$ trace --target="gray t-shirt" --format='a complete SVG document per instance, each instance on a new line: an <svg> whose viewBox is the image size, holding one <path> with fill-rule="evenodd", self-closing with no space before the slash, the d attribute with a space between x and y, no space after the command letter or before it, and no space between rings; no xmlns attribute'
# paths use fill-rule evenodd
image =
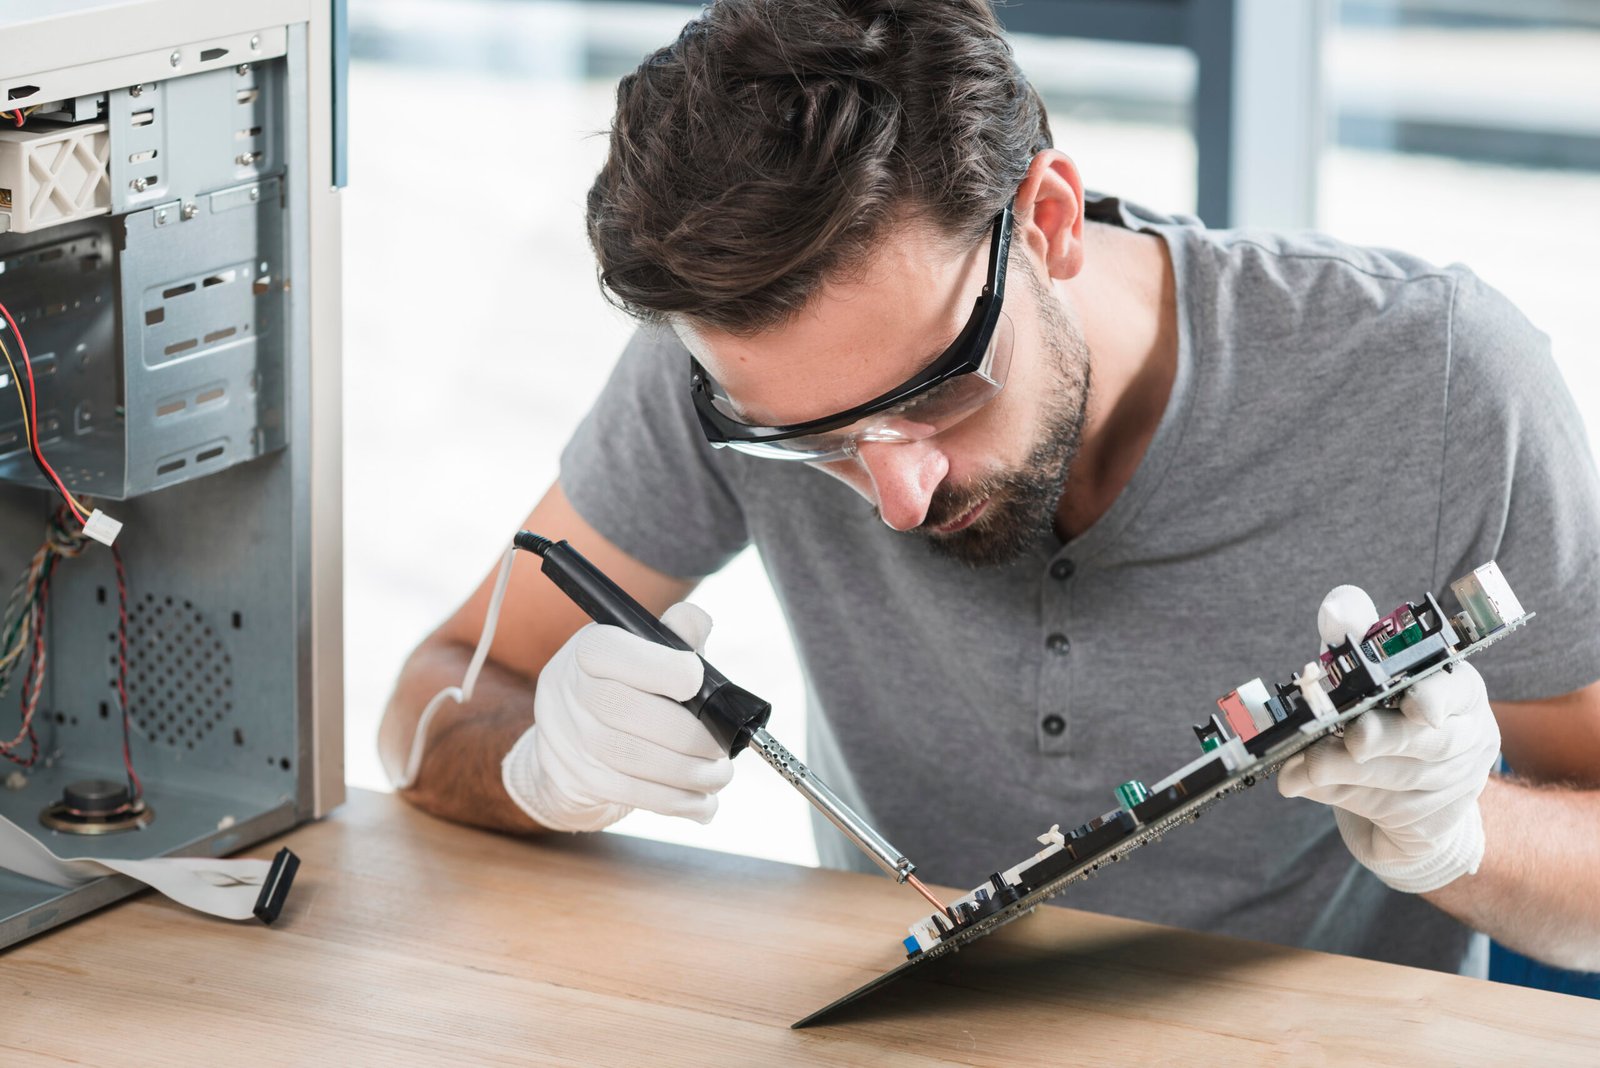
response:
<svg viewBox="0 0 1600 1068"><path fill-rule="evenodd" d="M1199 754L1190 726L1215 710L1213 699L1254 676L1282 682L1317 651L1315 609L1332 586L1357 583L1385 610L1495 558L1535 622L1477 661L1494 699L1525 700L1559 695L1600 679L1600 489L1581 422L1539 331L1469 271L1308 234L1210 230L1105 197L1090 201L1092 217L1161 235L1172 251L1180 323L1177 377L1164 416L1133 478L1098 522L1066 544L1049 535L1010 567L975 571L931 555L921 539L890 531L851 488L814 469L709 448L689 406L687 355L669 331L639 332L563 455L560 482L579 514L620 548L663 573L695 578L716 571L749 542L758 548L792 628L808 691L812 767L914 859L926 879L967 887L1023 858L1050 824L1076 825L1116 805L1114 786L1133 777L1152 782ZM1066 894L1061 904L1214 932L1455 971L1470 932L1422 899L1389 891L1349 857L1327 808L1263 785L1220 803L1206 817ZM820 823L817 842L825 864L870 868L832 828Z"/></svg>

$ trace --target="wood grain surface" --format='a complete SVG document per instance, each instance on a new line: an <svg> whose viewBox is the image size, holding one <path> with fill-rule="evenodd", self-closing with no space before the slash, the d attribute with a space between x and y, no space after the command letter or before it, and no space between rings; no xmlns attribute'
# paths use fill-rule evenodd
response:
<svg viewBox="0 0 1600 1068"><path fill-rule="evenodd" d="M1600 1003L1436 973L1192 932L1050 907L843 1012L836 1022L797 1032L789 1024L902 960L897 933L920 912L918 897L880 877L814 870L607 835L518 840L437 822L387 795L356 791L334 816L283 838L305 861L283 917L274 928L209 920L147 893L0 954L0 991L9 1025L0 1034L0 1065L290 1065L1153 1064L1600 1065Z"/></svg>

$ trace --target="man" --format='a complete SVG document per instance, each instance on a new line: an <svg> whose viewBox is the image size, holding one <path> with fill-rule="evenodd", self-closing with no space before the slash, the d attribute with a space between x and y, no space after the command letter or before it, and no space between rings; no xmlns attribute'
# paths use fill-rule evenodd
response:
<svg viewBox="0 0 1600 1068"><path fill-rule="evenodd" d="M1495 558L1538 621L1471 666L1442 677L1283 770L1277 791L1248 791L1111 877L1073 889L1073 906L1453 971L1467 960L1472 928L1557 965L1600 968L1600 918L1585 889L1600 879L1600 625L1600 494L1583 429L1538 332L1470 272L1314 236L1218 231L1085 192L983 1L723 0L621 82L609 158L589 196L588 227L608 296L645 322L564 455L560 475L525 526L570 541L699 649L711 622L681 598L747 544L757 545L792 626L811 697L809 744L818 773L939 881L966 887L1026 854L1039 830L1111 808L1115 783L1185 764L1209 699L1258 674L1282 679L1316 650L1308 609L1339 583L1359 582L1386 608ZM522 560L474 700L442 709L408 799L445 818L515 831L601 829L636 807L708 821L732 766L675 702L699 688L697 659L594 625ZM488 581L406 664L379 739L388 768L402 768L424 701L460 678L487 612ZM1375 618L1371 599L1343 586L1322 604L1326 637ZM818 845L830 864L865 864L826 827ZM1519 779L1489 774L1501 751Z"/></svg>

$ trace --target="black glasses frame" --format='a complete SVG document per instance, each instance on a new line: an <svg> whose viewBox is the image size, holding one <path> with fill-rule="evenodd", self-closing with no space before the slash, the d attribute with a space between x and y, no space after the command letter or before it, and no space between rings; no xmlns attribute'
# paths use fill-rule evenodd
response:
<svg viewBox="0 0 1600 1068"><path fill-rule="evenodd" d="M763 443L827 432L850 425L866 416L903 404L958 376L980 370L999 319L1003 300L1013 215L1009 204L994 218L986 283L965 326L955 340L921 372L892 389L860 405L838 413L795 424L764 426L742 423L719 410L714 403L715 382L697 359L690 357L690 389L696 413L708 441L717 447L735 443Z"/></svg>

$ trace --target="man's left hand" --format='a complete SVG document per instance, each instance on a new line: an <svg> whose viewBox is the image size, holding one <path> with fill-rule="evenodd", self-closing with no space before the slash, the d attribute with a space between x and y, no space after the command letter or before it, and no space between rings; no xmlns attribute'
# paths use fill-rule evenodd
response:
<svg viewBox="0 0 1600 1068"><path fill-rule="evenodd" d="M1399 709L1373 708L1346 725L1342 737L1327 737L1285 763L1278 776L1279 791L1286 797L1303 796L1332 806L1341 836L1354 857L1391 888L1415 894L1434 890L1478 869L1486 842L1478 801L1500 752L1500 735L1480 674L1469 664L1459 661L1449 672L1439 672L1411 686L1400 698ZM1350 631L1361 636L1379 618L1370 596L1355 586L1339 586L1326 596L1317 617L1323 643L1341 643Z"/></svg>

